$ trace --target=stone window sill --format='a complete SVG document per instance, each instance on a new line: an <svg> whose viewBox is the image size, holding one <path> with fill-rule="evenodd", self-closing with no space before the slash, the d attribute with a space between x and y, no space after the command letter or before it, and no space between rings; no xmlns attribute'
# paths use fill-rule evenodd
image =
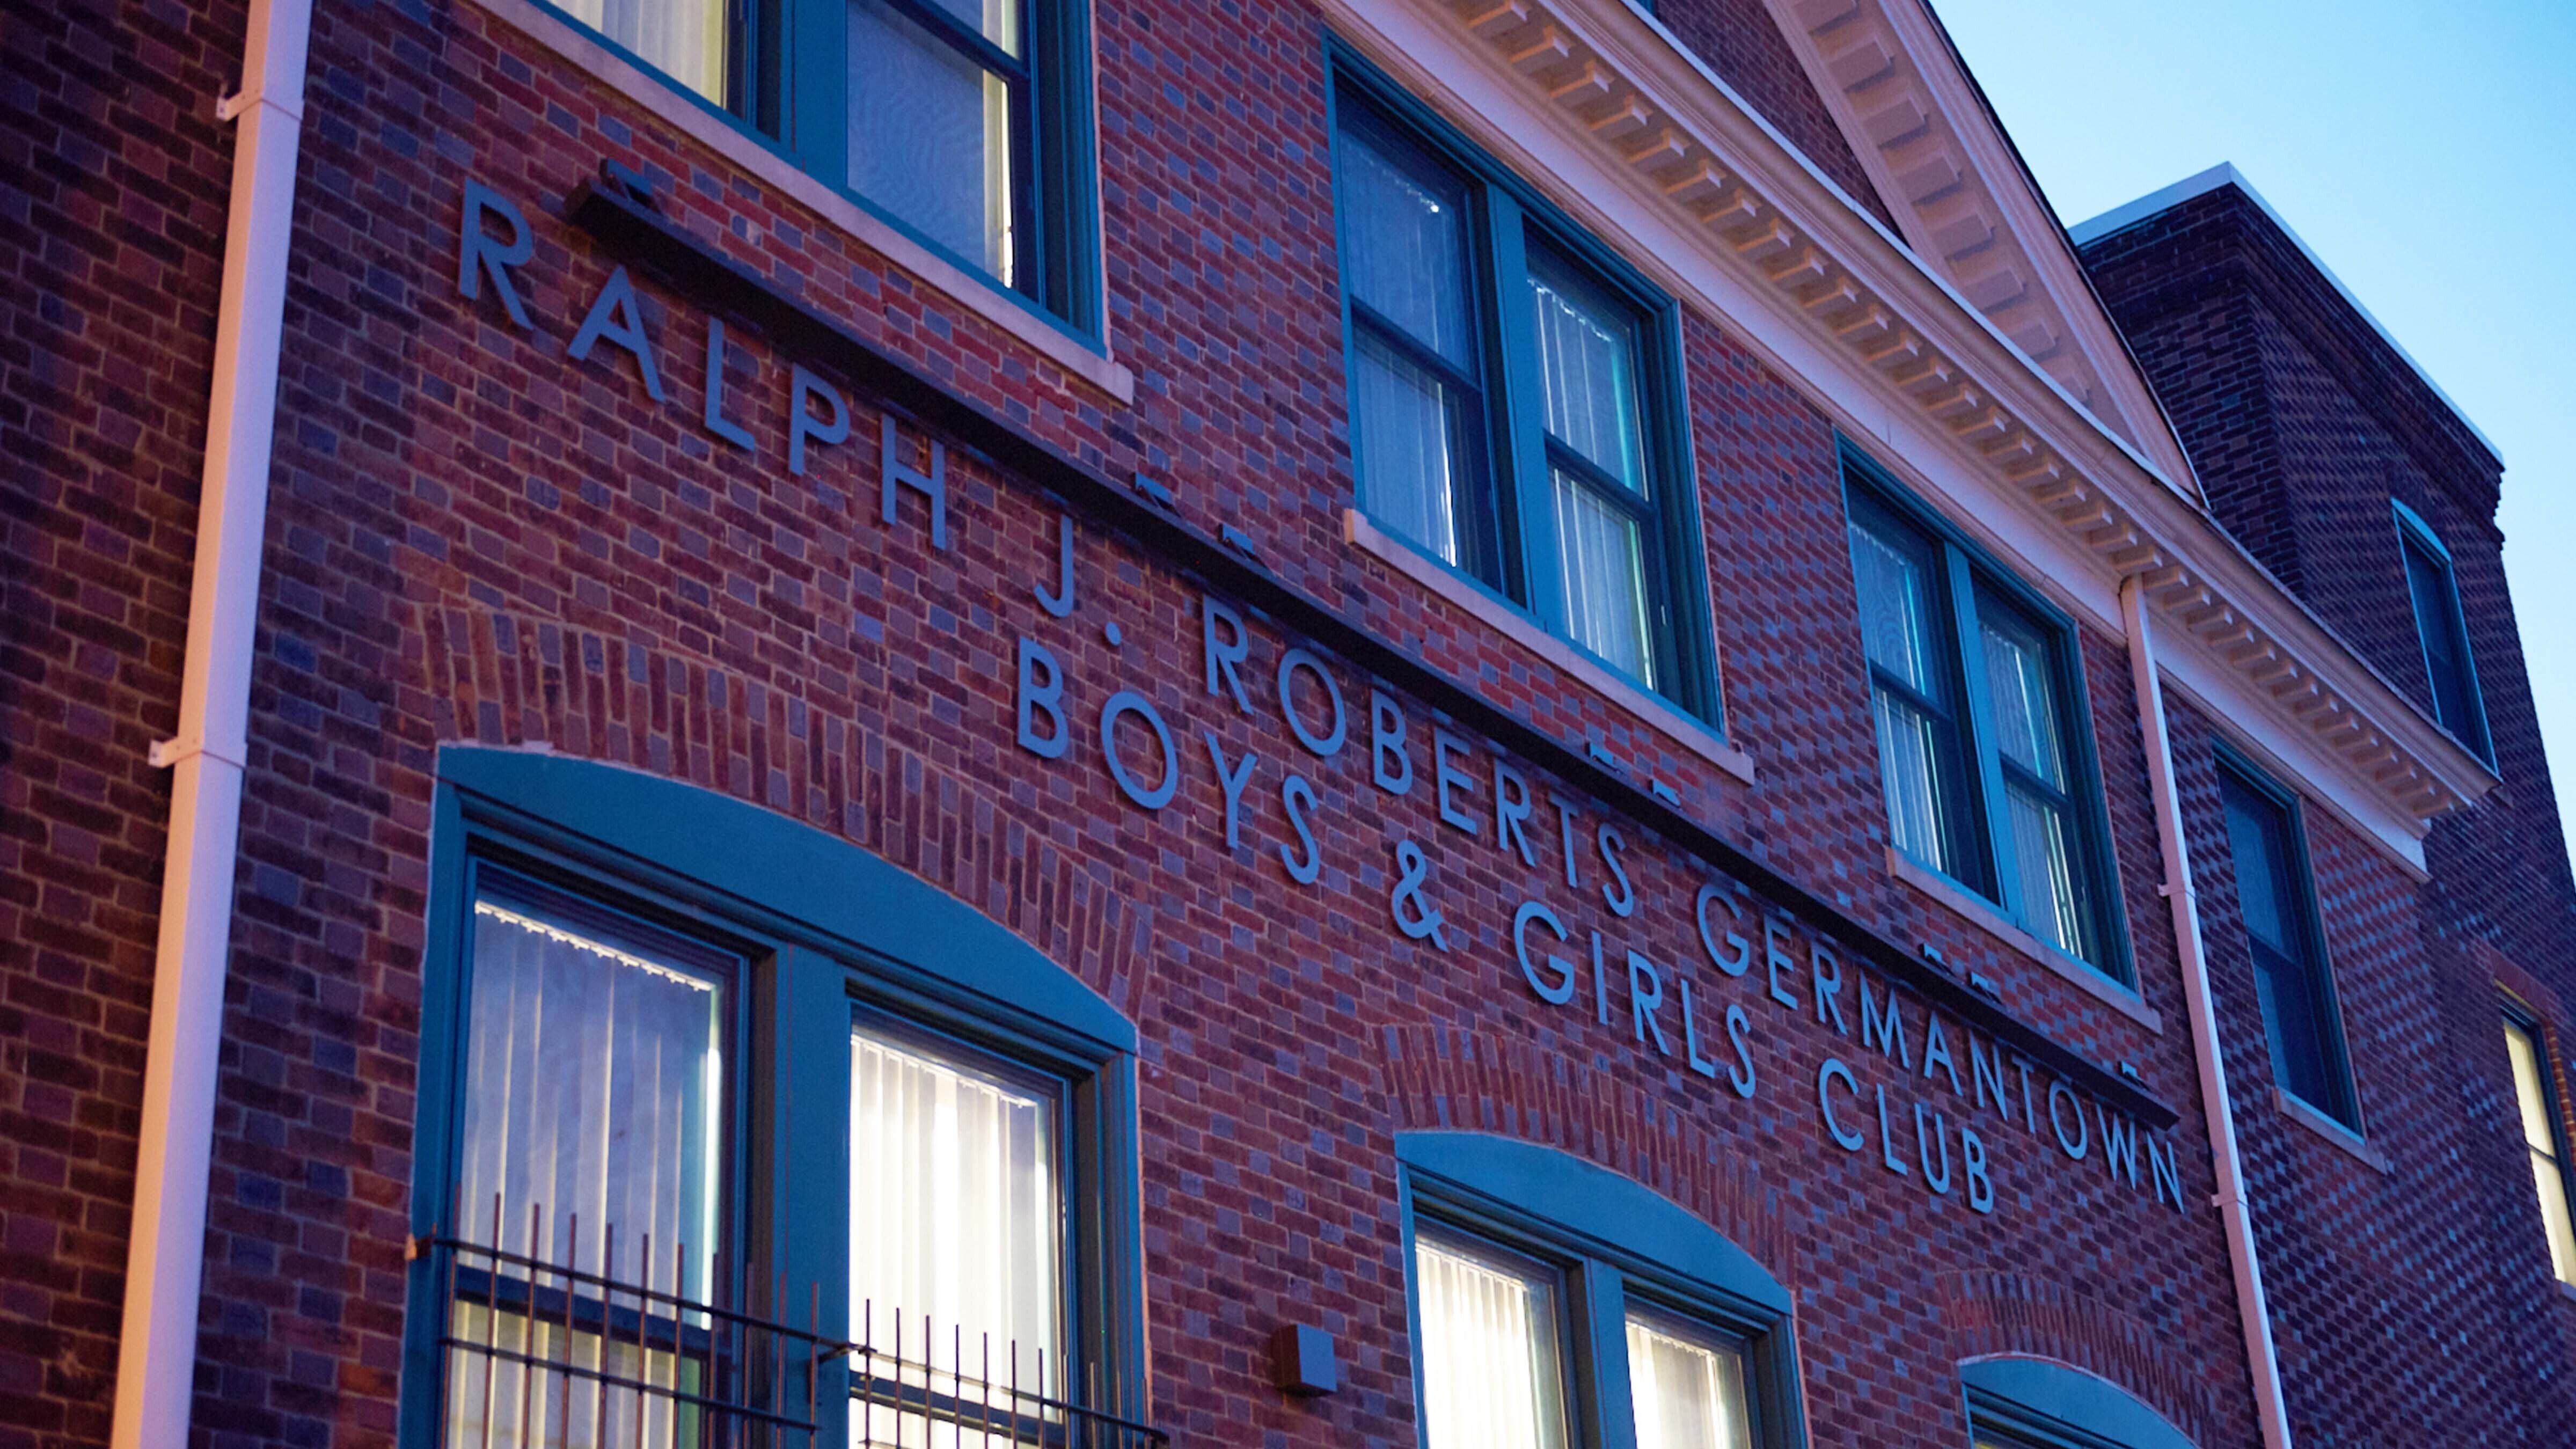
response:
<svg viewBox="0 0 2576 1449"><path fill-rule="evenodd" d="M2392 1168L2385 1154L2351 1129L2310 1105L2291 1095L2276 1084L2271 1088L2274 1105L2284 1116L2306 1128L2357 1160L2383 1174L2391 1172Z"/></svg>
<svg viewBox="0 0 2576 1449"><path fill-rule="evenodd" d="M942 258L659 79L626 60L534 0L476 0L486 11L595 77L669 127L724 157L730 164L805 207L959 305L1123 404L1133 403L1136 383L1131 369L1039 317L994 284Z"/></svg>
<svg viewBox="0 0 2576 1449"><path fill-rule="evenodd" d="M1611 700L1681 747L1747 785L1754 783L1755 771L1751 756L1720 738L1708 725L1589 659L1527 617L1485 593L1448 566L1382 529L1355 507L1344 512L1346 541L1430 589L1433 593L1545 660L1555 670Z"/></svg>
<svg viewBox="0 0 2576 1449"><path fill-rule="evenodd" d="M1929 896L1975 926L2154 1033L2162 1033L2161 1016L2135 992L2108 978L2095 968L2045 942L2009 919L1993 904L1889 847L1886 852L1887 869L1895 878Z"/></svg>

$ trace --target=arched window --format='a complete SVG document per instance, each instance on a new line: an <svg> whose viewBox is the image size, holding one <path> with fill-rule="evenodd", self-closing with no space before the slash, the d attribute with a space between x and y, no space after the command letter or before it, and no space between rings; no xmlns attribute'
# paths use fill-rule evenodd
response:
<svg viewBox="0 0 2576 1449"><path fill-rule="evenodd" d="M2151 1408L2106 1379L2053 1360L2015 1355L1973 1360L1962 1365L1972 1442L1977 1449L2195 1449L2192 1440Z"/></svg>
<svg viewBox="0 0 2576 1449"><path fill-rule="evenodd" d="M442 752L428 912L405 1443L539 1449L607 1442L702 1443L811 1431L816 1443L943 1443L971 1431L1137 1449L1160 1438L1143 1428L1133 1024L1078 979L963 903L838 838L720 794L653 776L559 756L450 746Z"/></svg>
<svg viewBox="0 0 2576 1449"><path fill-rule="evenodd" d="M1757 1262L1696 1216L1637 1182L1552 1148L1474 1132L1403 1132L1396 1139L1404 1180L1419 1425L1424 1449L1561 1449L1578 1444L1627 1445L1643 1449L1786 1449L1803 1443L1789 1293Z"/></svg>

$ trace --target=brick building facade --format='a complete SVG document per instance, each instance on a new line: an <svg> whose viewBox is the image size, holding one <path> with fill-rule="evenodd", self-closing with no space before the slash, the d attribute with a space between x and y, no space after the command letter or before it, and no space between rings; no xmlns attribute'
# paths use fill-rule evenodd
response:
<svg viewBox="0 0 2576 1449"><path fill-rule="evenodd" d="M714 7L714 59L654 5L335 1L298 6L41 2L8 32L6 660L0 672L0 1445L869 1442L2131 1445L2555 1443L2576 1305L2550 1235L2572 890L2497 550L2498 458L2240 182L2157 197L2066 238L1920 5L1488 0ZM246 545L211 548L198 503L244 435L214 403L274 338L274 435ZM166 766L241 776L237 858L187 893ZM256 592L240 738L206 701L217 574ZM240 182L250 122L287 137L288 205ZM1002 97L963 141L928 124L961 94ZM216 976L190 975L176 907L212 927ZM135 1203L203 1200L203 1241ZM262 314L244 260L283 265L283 301ZM2523 1114L2506 1020L2540 1065Z"/></svg>

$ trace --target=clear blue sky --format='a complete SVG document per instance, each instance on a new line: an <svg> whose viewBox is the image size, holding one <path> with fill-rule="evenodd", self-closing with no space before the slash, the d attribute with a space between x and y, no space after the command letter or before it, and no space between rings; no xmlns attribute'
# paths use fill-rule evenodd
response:
<svg viewBox="0 0 2576 1449"><path fill-rule="evenodd" d="M2498 447L2507 463L2501 516L2508 570L2563 816L2576 804L2576 369L2569 360L2576 343L2576 0L1931 0L2061 217L2069 226L2219 162L2231 161Z"/></svg>

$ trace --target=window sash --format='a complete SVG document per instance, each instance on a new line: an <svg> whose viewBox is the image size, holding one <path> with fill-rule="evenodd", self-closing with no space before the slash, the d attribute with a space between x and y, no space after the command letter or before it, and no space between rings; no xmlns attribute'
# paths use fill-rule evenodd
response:
<svg viewBox="0 0 2576 1449"><path fill-rule="evenodd" d="M2482 753L2486 747L2456 576L2449 561L2407 530L2400 528L2410 600L2437 722Z"/></svg>
<svg viewBox="0 0 2576 1449"><path fill-rule="evenodd" d="M2509 1008L2503 1021L2518 1112L2553 1271L2560 1282L2576 1284L2576 1198L2572 1198L2562 1154L2562 1136L2551 1064L2544 1034Z"/></svg>
<svg viewBox="0 0 2576 1449"><path fill-rule="evenodd" d="M1462 270L1473 356L1443 356L1372 304L1353 275L1352 228L1366 221L1353 199L1347 158L1336 170L1336 207L1345 258L1341 285L1355 355L1362 345L1383 346L1472 391L1479 402L1458 473L1459 516L1478 522L1472 548L1463 536L1453 556L1435 546L1428 550L1536 617L1544 627L1613 670L1696 709L1707 682L1691 651L1696 626L1677 612L1678 509L1690 502L1648 418L1647 399L1669 381L1653 312L1582 260L1545 218L1525 211L1513 188L1466 161L1452 167L1433 154L1440 140L1420 140L1346 80L1339 93L1336 145L1359 148L1409 176L1437 174L1458 184L1465 242ZM1554 372L1540 329L1541 286L1557 293L1600 334L1583 352L1597 364L1578 377ZM1423 542L1377 502L1364 457L1359 467L1360 504L1391 531ZM1601 422L1598 439L1570 421L1569 407ZM1362 403L1359 359L1351 359L1354 419Z"/></svg>
<svg viewBox="0 0 2576 1449"><path fill-rule="evenodd" d="M1635 1449L1750 1449L1753 1444L1748 1354L1740 1342L1664 1315L1631 1309L1625 1317Z"/></svg>
<svg viewBox="0 0 2576 1449"><path fill-rule="evenodd" d="M2358 1130L2358 1112L2339 1013L2316 921L2315 886L2292 805L2231 762L2221 761L2222 804L2236 878L2238 903L2278 1086L2348 1127ZM2272 922L2269 932L2259 929L2245 892L2249 880L2259 881Z"/></svg>
<svg viewBox="0 0 2576 1449"><path fill-rule="evenodd" d="M1419 1325L1420 1411L1426 1449L1565 1449L1568 1443L1560 1277L1542 1265L1452 1234L1417 1229L1414 1250L1413 1299Z"/></svg>

